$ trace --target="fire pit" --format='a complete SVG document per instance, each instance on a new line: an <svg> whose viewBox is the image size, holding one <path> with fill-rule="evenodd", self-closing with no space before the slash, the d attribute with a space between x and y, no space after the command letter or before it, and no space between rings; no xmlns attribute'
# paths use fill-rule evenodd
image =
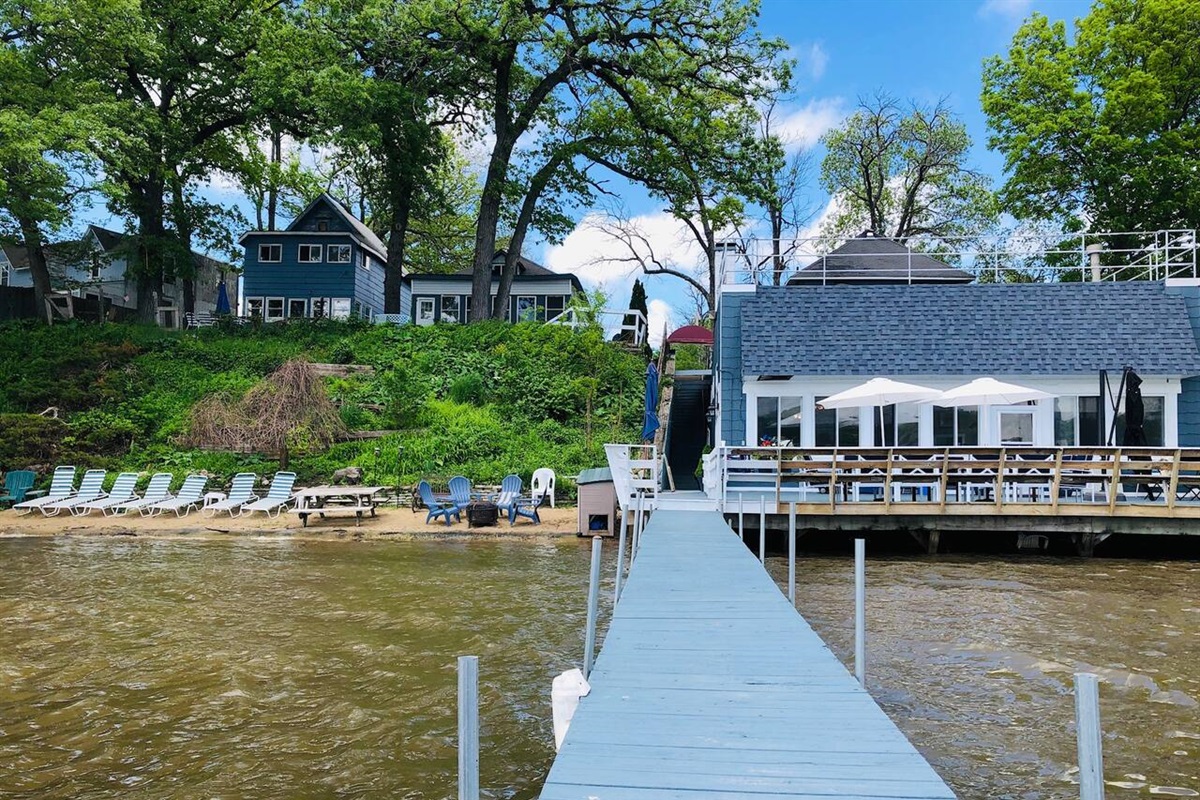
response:
<svg viewBox="0 0 1200 800"><path fill-rule="evenodd" d="M498 509L495 503L483 501L474 501L467 506L466 511L469 528L489 526L496 526L498 521Z"/></svg>

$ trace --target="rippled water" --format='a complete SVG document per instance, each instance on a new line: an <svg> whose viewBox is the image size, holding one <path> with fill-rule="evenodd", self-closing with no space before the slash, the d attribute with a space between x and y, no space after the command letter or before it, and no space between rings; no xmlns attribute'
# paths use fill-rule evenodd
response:
<svg viewBox="0 0 1200 800"><path fill-rule="evenodd" d="M450 798L455 796L455 655L481 656L483 783L488 797L535 798L553 756L548 693L551 677L579 662L588 552L586 542L322 543L242 540L218 543L62 539L0 541L0 797L59 798ZM872 559L869 563L869 675L872 691L962 798L1076 799L1071 673L1082 667L1100 672L1109 796L1200 796L1200 567L1190 562L972 558ZM850 558L812 555L799 564L799 607L843 659L853 646ZM773 557L769 567L782 580L787 566Z"/></svg>
<svg viewBox="0 0 1200 800"><path fill-rule="evenodd" d="M1074 670L1099 672L1108 797L1200 796L1200 567L1196 563L1032 558L970 558L868 559L868 683L875 697L962 798L1078 799L1072 687ZM798 563L797 607L848 665L853 653L853 577L850 557L807 556ZM770 557L769 569L785 585L786 561Z"/></svg>
<svg viewBox="0 0 1200 800"><path fill-rule="evenodd" d="M448 798L456 793L456 655L480 655L483 781L493 797L536 797L553 754L548 690L553 676L581 659L588 552L582 542L328 544L251 541L224 543L31 540L0 543L0 797L55 798L341 797Z"/></svg>

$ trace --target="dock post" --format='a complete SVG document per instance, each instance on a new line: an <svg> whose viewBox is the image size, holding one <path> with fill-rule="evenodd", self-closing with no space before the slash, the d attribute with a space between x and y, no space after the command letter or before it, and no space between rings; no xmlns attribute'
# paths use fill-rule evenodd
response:
<svg viewBox="0 0 1200 800"><path fill-rule="evenodd" d="M620 514L620 519L621 525L618 540L618 548L614 589L614 606L619 599L622 585L624 565L624 557L626 546L626 509L622 508Z"/></svg>
<svg viewBox="0 0 1200 800"><path fill-rule="evenodd" d="M630 555L630 562L631 566L638 549L644 520L643 505L643 494L639 491L636 496L635 507L635 520L634 518Z"/></svg>
<svg viewBox="0 0 1200 800"><path fill-rule="evenodd" d="M766 518L765 509L765 495L760 495L759 532L759 555L760 563L765 564L765 555L766 535L765 522Z"/></svg>
<svg viewBox="0 0 1200 800"><path fill-rule="evenodd" d="M796 510L794 501L790 506L788 540L788 598L794 608L796 604Z"/></svg>
<svg viewBox="0 0 1200 800"><path fill-rule="evenodd" d="M1097 674L1080 672L1074 674L1077 745L1081 800L1104 800L1105 793L1103 776L1102 747Z"/></svg>
<svg viewBox="0 0 1200 800"><path fill-rule="evenodd" d="M744 530L744 494L739 491L738 498L738 533L744 544L745 544Z"/></svg>
<svg viewBox="0 0 1200 800"><path fill-rule="evenodd" d="M861 686L865 688L866 644L866 627L865 612L866 598L865 575L865 539L855 539L855 663L855 675Z"/></svg>
<svg viewBox="0 0 1200 800"><path fill-rule="evenodd" d="M602 540L601 536L593 536L592 541L592 547L585 633L585 648L583 674L585 679L589 677L592 667L595 647L598 606Z"/></svg>
<svg viewBox="0 0 1200 800"><path fill-rule="evenodd" d="M458 662L458 800L479 800L480 794L479 767L479 738L480 734L478 704L478 656L459 656Z"/></svg>

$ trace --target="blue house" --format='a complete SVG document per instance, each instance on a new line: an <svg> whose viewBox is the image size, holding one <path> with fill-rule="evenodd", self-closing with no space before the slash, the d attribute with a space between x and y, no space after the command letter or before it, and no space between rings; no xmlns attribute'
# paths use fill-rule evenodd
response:
<svg viewBox="0 0 1200 800"><path fill-rule="evenodd" d="M384 311L384 268L388 254L384 243L343 205L327 193L322 193L283 231L250 231L239 239L246 249L242 279L243 315L260 317L268 322L296 318L326 318L343 319L353 316L369 318Z"/></svg>
<svg viewBox="0 0 1200 800"><path fill-rule="evenodd" d="M1170 447L1200 447L1200 285L1192 254L1184 267L1147 280L1106 280L1097 265L1091 275L1036 283L975 282L968 273L907 250L894 242L856 242L798 270L779 287L728 278L721 287L715 327L714 441L741 447L765 443L804 447L1027 445L1040 446L1092 446L1119 439L1124 425L1118 389L1123 368L1132 367L1142 379L1147 445ZM927 402L886 406L881 419L871 407L822 409L821 400L875 377L888 377L944 391L985 375L1052 394L1050 399L1007 406L943 408ZM1127 265L1104 268L1117 275Z"/></svg>

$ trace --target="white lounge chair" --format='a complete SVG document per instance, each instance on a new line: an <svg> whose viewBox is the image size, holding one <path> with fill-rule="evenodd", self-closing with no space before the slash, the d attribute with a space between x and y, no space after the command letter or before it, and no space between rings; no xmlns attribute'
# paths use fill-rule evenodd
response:
<svg viewBox="0 0 1200 800"><path fill-rule="evenodd" d="M73 495L55 502L39 506L39 510L47 517L58 515L63 509L73 512L76 507L85 503L104 498L103 484L106 477L106 470L101 469L87 470L80 482L78 491Z"/></svg>
<svg viewBox="0 0 1200 800"><path fill-rule="evenodd" d="M31 514L33 510L49 504L59 502L71 496L74 491L74 483L76 467L72 466L58 466L53 473L51 486L48 493L44 496L30 499L17 504L13 508L25 514Z"/></svg>
<svg viewBox="0 0 1200 800"><path fill-rule="evenodd" d="M258 496L253 493L254 486L258 479L257 475L253 473L238 473L233 478L228 496L224 499L205 505L202 511L209 516L215 516L223 512L228 512L231 517L239 515L244 504L257 500Z"/></svg>
<svg viewBox="0 0 1200 800"><path fill-rule="evenodd" d="M556 475L553 469L547 468L539 468L533 472L531 483L531 494L534 499L541 498L548 498L550 507L555 508Z"/></svg>
<svg viewBox="0 0 1200 800"><path fill-rule="evenodd" d="M185 516L192 510L200 507L204 502L203 497L208 479L205 475L194 474L187 477L178 494L173 498L149 506L150 515L157 515L173 510L179 518Z"/></svg>
<svg viewBox="0 0 1200 800"><path fill-rule="evenodd" d="M266 497L251 503L246 504L241 507L241 513L247 514L257 511L262 511L270 517L279 515L291 500L292 491L296 478L295 472L277 472L273 478Z"/></svg>
<svg viewBox="0 0 1200 800"><path fill-rule="evenodd" d="M71 508L73 515L82 516L88 515L93 510L100 510L107 515L107 509L136 499L135 490L138 477L138 473L126 472L118 475L106 497L81 503Z"/></svg>
<svg viewBox="0 0 1200 800"><path fill-rule="evenodd" d="M106 515L123 515L128 512L136 510L145 516L152 512L147 511L152 506L173 498L169 488L174 476L170 473L156 473L151 478L141 498L130 498L124 502L117 503L103 510Z"/></svg>

